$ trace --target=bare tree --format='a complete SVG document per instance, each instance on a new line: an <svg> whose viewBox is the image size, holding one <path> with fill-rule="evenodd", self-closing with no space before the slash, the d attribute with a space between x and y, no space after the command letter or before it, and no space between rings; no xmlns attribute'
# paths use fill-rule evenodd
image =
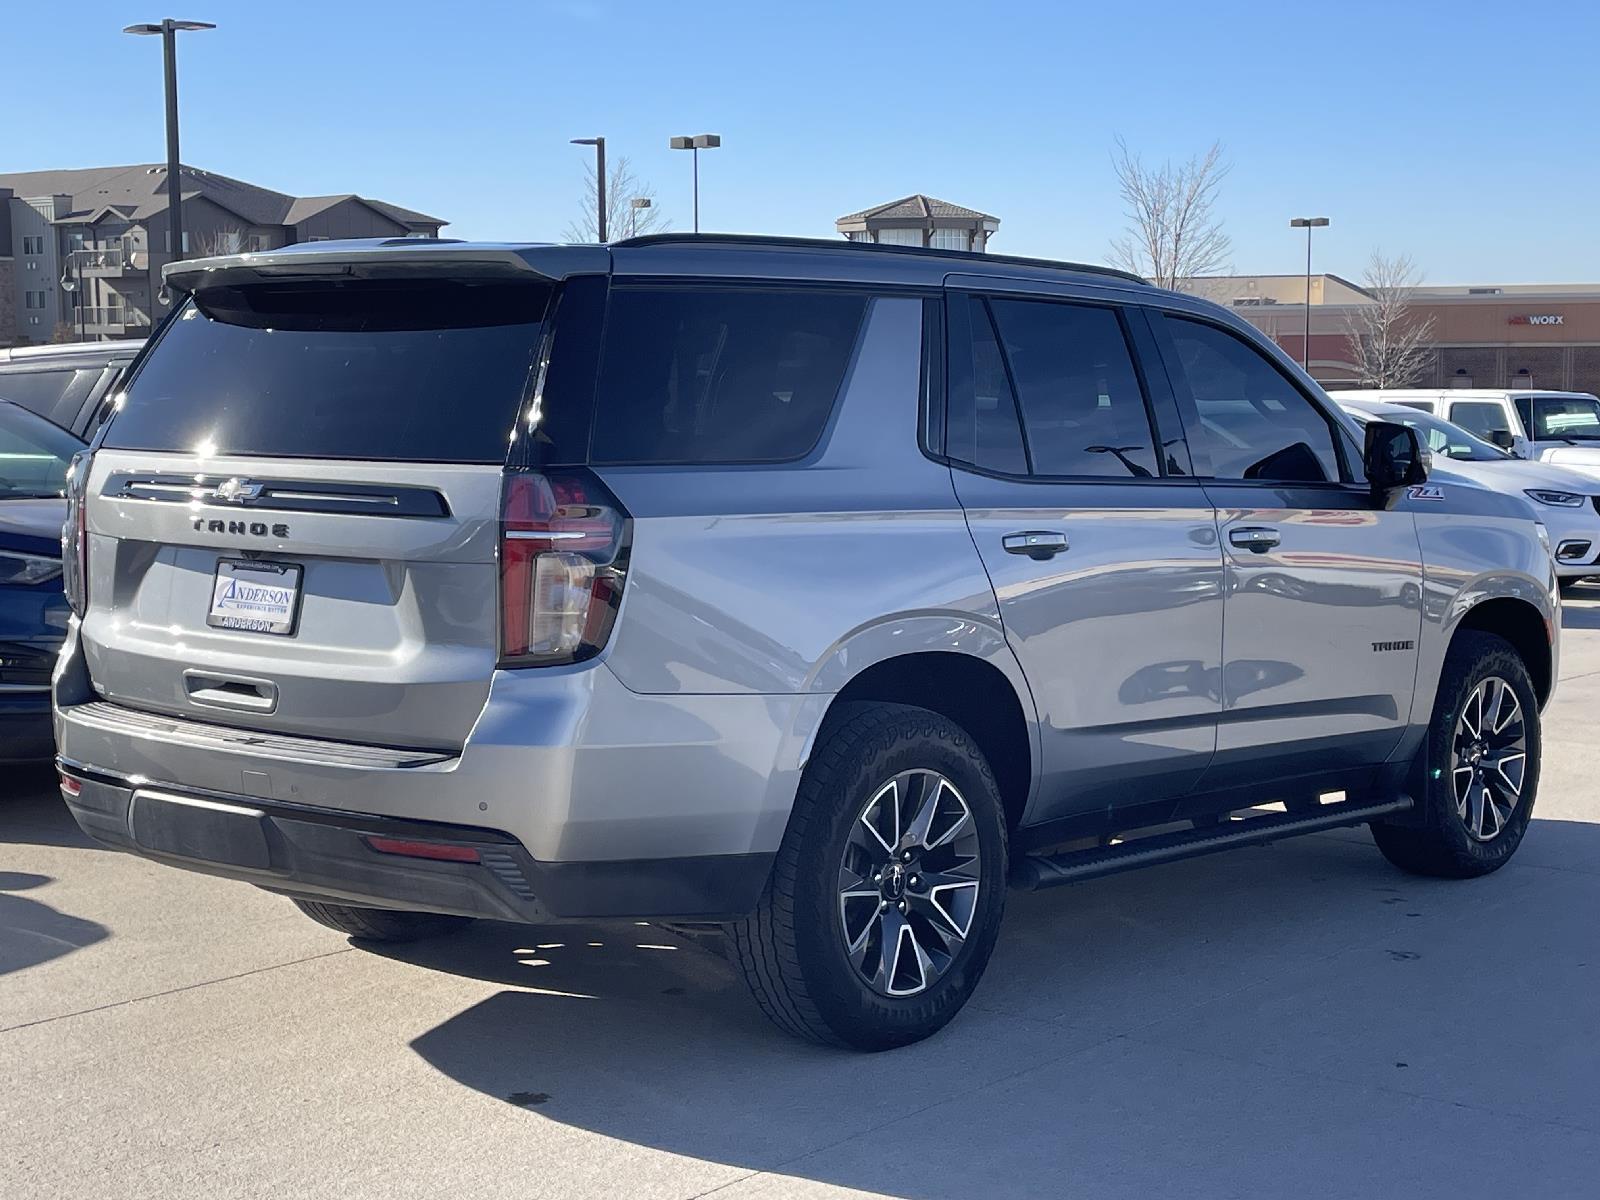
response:
<svg viewBox="0 0 1600 1200"><path fill-rule="evenodd" d="M1168 161L1151 168L1118 137L1113 162L1129 223L1123 236L1111 243L1111 263L1147 278L1159 286L1176 289L1193 288L1202 277L1227 271L1231 242L1214 210L1219 186L1229 170L1220 141L1212 144L1207 152L1177 164Z"/></svg>
<svg viewBox="0 0 1600 1200"><path fill-rule="evenodd" d="M1430 362L1432 351L1429 344L1433 330L1433 318L1418 319L1409 309L1422 276L1409 255L1387 256L1374 249L1363 276L1363 286L1374 302L1352 307L1345 318L1350 354L1363 387L1381 388L1409 386Z"/></svg>
<svg viewBox="0 0 1600 1200"><path fill-rule="evenodd" d="M655 200L655 191L652 185L635 177L627 156L619 156L608 165L606 190L607 224L608 237L614 240L630 236L667 231L671 226L659 209L653 206L635 210L631 202L636 198ZM568 225L564 235L568 242L594 242L598 240L597 212L598 206L595 166L591 163L586 169L584 204L579 216Z"/></svg>
<svg viewBox="0 0 1600 1200"><path fill-rule="evenodd" d="M242 253L246 244L248 233L243 227L231 226L223 226L195 235L192 241L194 257L209 257Z"/></svg>

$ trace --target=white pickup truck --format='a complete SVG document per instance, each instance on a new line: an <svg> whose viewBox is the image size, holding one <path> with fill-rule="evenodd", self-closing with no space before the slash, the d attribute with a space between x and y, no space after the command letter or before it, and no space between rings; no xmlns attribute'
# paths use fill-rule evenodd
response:
<svg viewBox="0 0 1600 1200"><path fill-rule="evenodd" d="M1337 401L1396 404L1435 414L1521 457L1549 461L1600 478L1600 400L1593 394L1573 392L1461 389L1375 389L1331 391Z"/></svg>

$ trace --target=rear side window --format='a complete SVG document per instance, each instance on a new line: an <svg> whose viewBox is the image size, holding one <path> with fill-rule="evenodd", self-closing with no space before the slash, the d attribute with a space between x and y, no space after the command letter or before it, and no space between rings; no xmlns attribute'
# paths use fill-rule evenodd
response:
<svg viewBox="0 0 1600 1200"><path fill-rule="evenodd" d="M76 372L71 369L41 371L37 370L23 371L19 370L0 372L0 399L8 400L47 417L54 416L60 401L74 381Z"/></svg>
<svg viewBox="0 0 1600 1200"><path fill-rule="evenodd" d="M831 413L862 324L867 298L861 295L806 291L621 287L611 292L589 461L606 465L689 464L790 461L804 456L816 445Z"/></svg>
<svg viewBox="0 0 1600 1200"><path fill-rule="evenodd" d="M1028 466L1014 394L988 309L982 299L952 294L948 308L949 320L947 451L950 457L999 474L1026 475Z"/></svg>
<svg viewBox="0 0 1600 1200"><path fill-rule="evenodd" d="M1159 474L1148 412L1118 316L1111 309L1054 302L995 298L990 304L1021 406L1023 425L1035 475L1128 478L1148 478Z"/></svg>
<svg viewBox="0 0 1600 1200"><path fill-rule="evenodd" d="M462 281L361 280L332 283L270 283L205 290L187 302L128 386L124 404L113 420L104 443L113 448L249 455L431 462L502 462L537 352L550 288L538 284Z"/></svg>

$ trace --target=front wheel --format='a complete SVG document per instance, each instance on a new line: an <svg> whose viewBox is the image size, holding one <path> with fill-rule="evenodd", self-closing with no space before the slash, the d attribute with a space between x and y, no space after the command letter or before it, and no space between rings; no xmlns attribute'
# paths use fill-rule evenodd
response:
<svg viewBox="0 0 1600 1200"><path fill-rule="evenodd" d="M1531 817L1540 771L1541 730L1538 703L1526 666L1509 643L1494 635L1471 630L1458 633L1447 654L1428 734L1421 751L1417 780L1420 825L1373 823L1372 832L1380 850L1393 864L1413 873L1444 878L1469 878L1493 872L1509 860L1522 840Z"/></svg>
<svg viewBox="0 0 1600 1200"><path fill-rule="evenodd" d="M769 886L755 912L730 927L738 964L762 1010L782 1029L806 1039L863 1050L886 1050L926 1038L945 1025L971 996L993 950L1003 910L1007 875L1005 823L997 784L985 758L960 727L934 712L902 705L858 704L829 719L804 774Z"/></svg>

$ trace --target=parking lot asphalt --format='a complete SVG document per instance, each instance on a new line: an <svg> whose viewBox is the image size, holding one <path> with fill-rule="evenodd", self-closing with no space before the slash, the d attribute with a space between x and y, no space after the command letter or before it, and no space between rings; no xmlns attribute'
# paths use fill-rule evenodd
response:
<svg viewBox="0 0 1600 1200"><path fill-rule="evenodd" d="M1600 983L1600 588L1566 605L1561 690L1546 716L1544 773L1532 827L1515 861L1495 876L1466 884L1413 879L1386 865L1362 829L1322 835L1011 899L999 948L972 1005L939 1037L905 1050L870 1058L798 1045L768 1026L720 958L650 925L529 928L481 923L460 936L379 953L355 947L268 893L91 847L63 811L49 773L5 770L0 805L0 1197L473 1197L1074 1196L1596 1196L1600 1155Z"/></svg>

